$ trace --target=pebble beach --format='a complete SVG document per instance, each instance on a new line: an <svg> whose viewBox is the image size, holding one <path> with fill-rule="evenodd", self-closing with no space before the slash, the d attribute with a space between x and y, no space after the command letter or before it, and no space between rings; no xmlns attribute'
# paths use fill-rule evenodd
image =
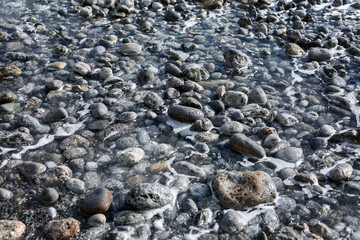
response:
<svg viewBox="0 0 360 240"><path fill-rule="evenodd" d="M349 0L71 0L0 0L0 240L50 239L113 240L268 240L360 240L360 85L360 2Z"/></svg>

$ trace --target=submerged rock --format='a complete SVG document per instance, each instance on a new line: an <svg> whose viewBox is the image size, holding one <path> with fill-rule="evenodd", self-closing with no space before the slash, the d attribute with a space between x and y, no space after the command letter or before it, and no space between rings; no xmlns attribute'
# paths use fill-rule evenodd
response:
<svg viewBox="0 0 360 240"><path fill-rule="evenodd" d="M246 172L229 171L223 170L218 170L212 185L215 196L219 199L220 203L223 207L237 209L239 210L244 208L258 205L262 203L268 203L274 201L277 196L276 186L275 185L271 178L267 173L259 171L254 172L250 171Z"/></svg>
<svg viewBox="0 0 360 240"><path fill-rule="evenodd" d="M335 181L339 182L349 179L352 174L353 170L353 167L348 163L342 163L338 164L332 169L328 172L330 178Z"/></svg>
<svg viewBox="0 0 360 240"><path fill-rule="evenodd" d="M175 120L186 123L192 123L196 121L197 120L202 120L204 117L204 115L202 111L196 108L189 107L180 105L172 105L168 110L168 115Z"/></svg>
<svg viewBox="0 0 360 240"><path fill-rule="evenodd" d="M134 56L138 55L142 53L142 48L139 44L133 43L124 43L120 48L120 52L125 55L130 56Z"/></svg>
<svg viewBox="0 0 360 240"><path fill-rule="evenodd" d="M243 68L250 67L252 64L251 58L242 52L238 50L232 49L227 49L223 54L225 61L226 66L230 68Z"/></svg>
<svg viewBox="0 0 360 240"><path fill-rule="evenodd" d="M208 71L203 67L199 65L195 64L191 64L187 66L186 66L183 71L184 75L189 79L196 82L201 81L207 80L208 79L210 75Z"/></svg>
<svg viewBox="0 0 360 240"><path fill-rule="evenodd" d="M127 204L138 210L145 210L150 209L159 208L168 204L172 203L174 196L170 189L168 187L158 183L142 183L133 188L126 196L125 200Z"/></svg>

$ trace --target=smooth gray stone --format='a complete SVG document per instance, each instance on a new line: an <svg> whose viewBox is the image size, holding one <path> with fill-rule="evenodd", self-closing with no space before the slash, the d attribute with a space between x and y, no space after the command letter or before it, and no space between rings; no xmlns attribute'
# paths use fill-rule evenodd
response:
<svg viewBox="0 0 360 240"><path fill-rule="evenodd" d="M172 105L168 110L168 114L171 118L180 122L188 123L192 123L196 121L197 120L202 120L204 117L204 113L200 110L196 108L188 107L180 105Z"/></svg>
<svg viewBox="0 0 360 240"><path fill-rule="evenodd" d="M251 157L258 159L264 158L266 155L265 151L262 146L257 143L243 134L239 133L237 133L232 136L229 142L231 148L236 151Z"/></svg>

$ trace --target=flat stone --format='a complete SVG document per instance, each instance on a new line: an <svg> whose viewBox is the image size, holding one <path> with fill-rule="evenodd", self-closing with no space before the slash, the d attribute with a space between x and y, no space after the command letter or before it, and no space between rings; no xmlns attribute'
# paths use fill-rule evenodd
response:
<svg viewBox="0 0 360 240"><path fill-rule="evenodd" d="M89 64L83 62L79 62L75 64L73 68L73 71L78 74L82 76L84 76L90 73L91 72L91 68Z"/></svg>
<svg viewBox="0 0 360 240"><path fill-rule="evenodd" d="M238 50L234 49L227 49L223 54L225 61L226 66L229 68L246 68L251 66L252 64L252 62L250 58L244 53Z"/></svg>
<svg viewBox="0 0 360 240"><path fill-rule="evenodd" d="M308 54L308 61L316 61L320 62L323 61L327 61L331 59L332 58L332 54L331 53L328 49L322 48L311 48Z"/></svg>
<svg viewBox="0 0 360 240"><path fill-rule="evenodd" d="M15 240L20 239L23 234L24 234L26 230L26 226L23 222L19 221L11 220L0 220L0 239L3 240Z"/></svg>
<svg viewBox="0 0 360 240"><path fill-rule="evenodd" d="M81 158L87 154L87 150L85 148L77 147L76 148L72 148L65 151L63 154L65 157L65 158L69 160L74 159Z"/></svg>
<svg viewBox="0 0 360 240"><path fill-rule="evenodd" d="M342 143L346 142L354 144L360 144L360 129L350 129L343 132L335 134L330 138L330 141L338 143Z"/></svg>
<svg viewBox="0 0 360 240"><path fill-rule="evenodd" d="M56 61L58 62L55 62L51 63L46 66L48 69L61 70L65 68L67 64L66 62Z"/></svg>
<svg viewBox="0 0 360 240"><path fill-rule="evenodd" d="M299 161L304 159L304 157L303 152L301 148L291 147L287 147L285 148L280 150L275 154L276 158L278 158L288 162L295 163Z"/></svg>
<svg viewBox="0 0 360 240"><path fill-rule="evenodd" d="M219 199L220 203L223 207L235 209L237 210L258 205L264 203L273 202L277 196L276 187L270 176L266 173L261 171L256 171L240 172L234 171L218 170L212 185L215 196Z"/></svg>
<svg viewBox="0 0 360 240"><path fill-rule="evenodd" d="M68 118L68 114L66 110L63 108L58 108L51 110L44 118L44 122L49 123L60 121L64 120Z"/></svg>
<svg viewBox="0 0 360 240"><path fill-rule="evenodd" d="M297 118L296 117L286 113L279 113L276 118L279 123L284 126L288 127L293 126L299 122Z"/></svg>
<svg viewBox="0 0 360 240"><path fill-rule="evenodd" d="M18 168L21 174L29 178L34 178L41 174L41 173L45 172L47 168L46 167L44 164L30 161L25 161L25 162L19 165Z"/></svg>
<svg viewBox="0 0 360 240"><path fill-rule="evenodd" d="M68 239L73 237L77 234L80 233L80 221L77 220L73 218L64 218L66 219L53 220L48 223L46 227L47 231L47 234L50 239Z"/></svg>
<svg viewBox="0 0 360 240"><path fill-rule="evenodd" d="M304 51L301 47L294 43L288 43L285 48L286 53L291 56L295 57L299 57L303 56L305 52Z"/></svg>
<svg viewBox="0 0 360 240"><path fill-rule="evenodd" d="M195 135L196 140L198 140L200 142L207 143L212 142L216 142L219 138L219 134L214 133L210 132L202 132Z"/></svg>
<svg viewBox="0 0 360 240"><path fill-rule="evenodd" d="M257 143L243 134L239 133L237 133L232 136L229 142L230 147L234 150L241 153L256 159L260 159L265 157L266 155L265 151L262 146Z"/></svg>
<svg viewBox="0 0 360 240"><path fill-rule="evenodd" d="M21 110L21 106L20 103L4 103L6 104L1 104L0 107L0 112L4 112L11 113L17 112Z"/></svg>
<svg viewBox="0 0 360 240"><path fill-rule="evenodd" d="M125 55L130 56L134 56L138 55L142 53L142 48L139 44L133 43L124 43L120 48L120 52Z"/></svg>
<svg viewBox="0 0 360 240"><path fill-rule="evenodd" d="M132 147L134 148L129 148L124 150L124 151L118 153L116 157L116 161L122 166L132 166L138 163L144 158L145 154L144 150L140 148Z"/></svg>
<svg viewBox="0 0 360 240"><path fill-rule="evenodd" d="M100 213L106 213L109 209L112 202L112 195L110 191L108 189L104 188L98 188L87 197L83 202L80 207L80 211L82 215L87 216L89 216Z"/></svg>
<svg viewBox="0 0 360 240"><path fill-rule="evenodd" d="M179 105L174 105L168 108L168 115L175 120L186 123L192 123L196 121L197 120L202 120L204 117L204 113L200 110L195 108Z"/></svg>
<svg viewBox="0 0 360 240"><path fill-rule="evenodd" d="M6 66L5 67L0 73L0 79L4 77L16 77L20 75L21 75L22 71L21 72L20 68L13 64L10 64Z"/></svg>
<svg viewBox="0 0 360 240"><path fill-rule="evenodd" d="M200 81L204 81L208 79L210 75L208 71L203 67L197 64L190 64L186 66L183 71L184 75L189 79L196 82Z"/></svg>
<svg viewBox="0 0 360 240"><path fill-rule="evenodd" d="M159 183L143 183L134 187L125 197L126 203L135 209L140 210L145 210L150 209L159 208L168 204L172 203L174 199L174 196L171 191L170 188Z"/></svg>
<svg viewBox="0 0 360 240"><path fill-rule="evenodd" d="M85 138L79 135L75 134L73 135L68 137L62 141L60 145L60 149L65 150L67 150L78 147L82 147L86 149L88 149L90 145L90 142Z"/></svg>
<svg viewBox="0 0 360 240"><path fill-rule="evenodd" d="M198 177L202 180L205 180L207 176L206 172L204 169L189 162L183 161L179 161L174 164L174 168L178 173L187 175L192 176Z"/></svg>

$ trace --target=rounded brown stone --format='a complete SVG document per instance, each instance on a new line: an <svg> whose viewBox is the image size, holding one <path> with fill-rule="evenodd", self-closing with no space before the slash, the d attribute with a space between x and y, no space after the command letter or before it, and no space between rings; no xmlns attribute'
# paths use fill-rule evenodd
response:
<svg viewBox="0 0 360 240"><path fill-rule="evenodd" d="M264 203L272 202L276 198L277 194L276 187L271 178L267 173L260 171L249 171L244 173L235 171L218 170L214 181L212 185L215 196L219 199L221 205L227 208L241 209L258 205Z"/></svg>
<svg viewBox="0 0 360 240"><path fill-rule="evenodd" d="M87 216L89 216L100 213L106 213L109 209L112 202L112 194L108 189L104 188L98 188L86 198L80 207L80 211L82 215Z"/></svg>

